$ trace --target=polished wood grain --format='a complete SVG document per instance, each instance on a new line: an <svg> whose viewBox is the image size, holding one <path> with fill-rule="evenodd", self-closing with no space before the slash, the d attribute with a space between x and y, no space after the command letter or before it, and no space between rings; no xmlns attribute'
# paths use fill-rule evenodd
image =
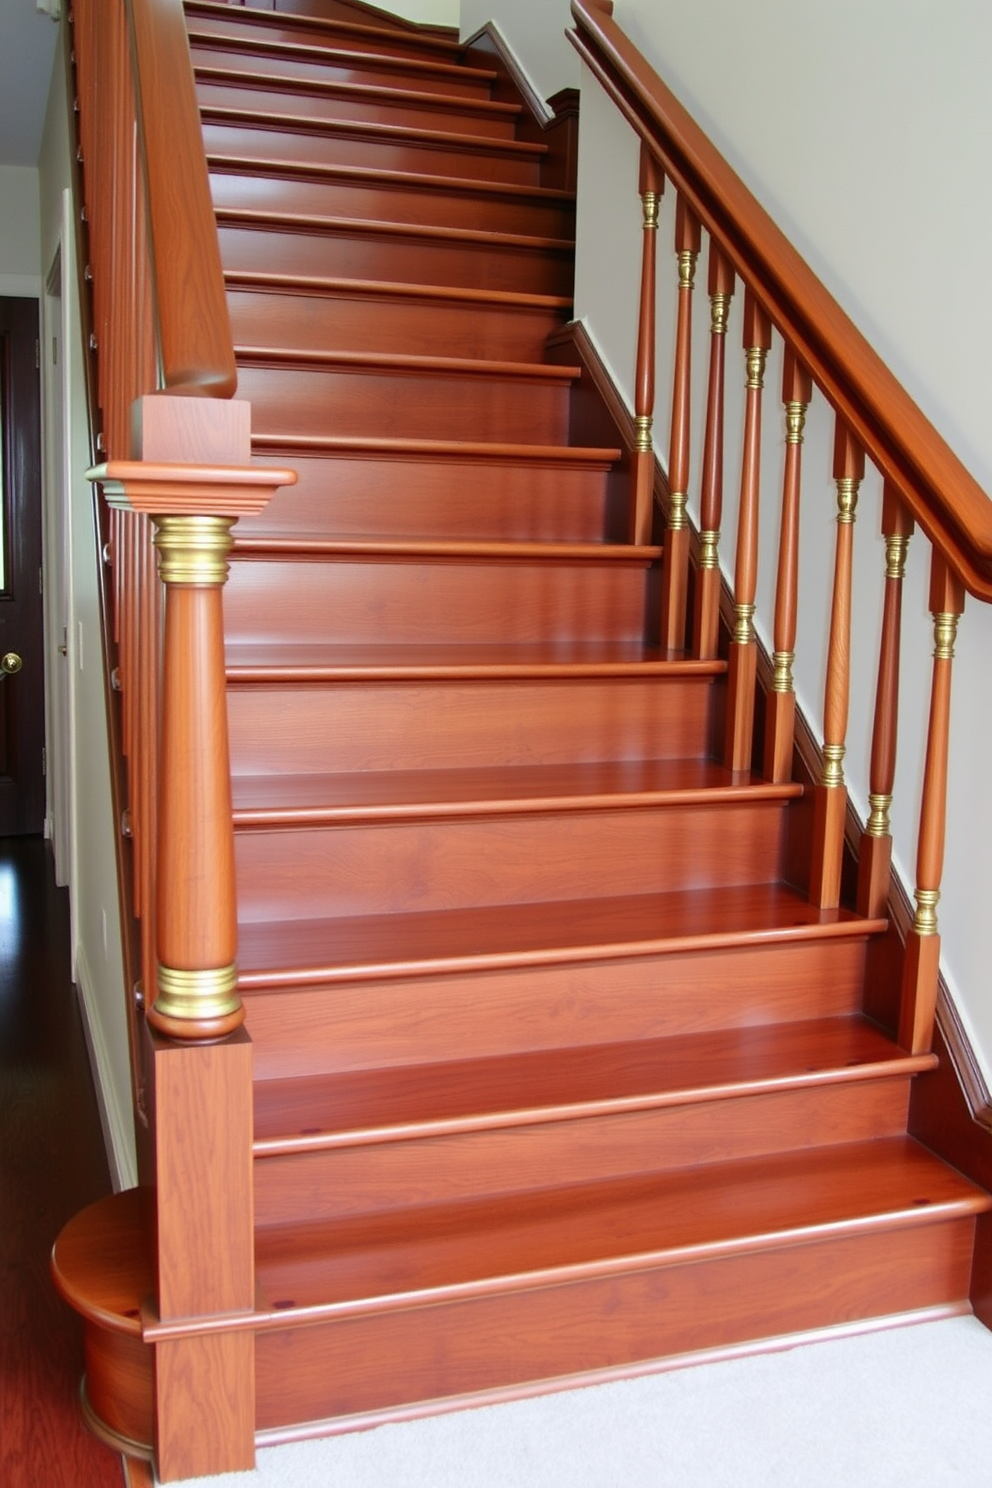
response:
<svg viewBox="0 0 992 1488"><path fill-rule="evenodd" d="M451 62L375 52L366 48L336 47L329 53L327 48L304 41L262 37L243 37L233 41L193 21L188 28L190 49L194 64L230 62L239 66L249 59L253 68L291 79L335 81L390 85L401 79L403 84L418 87L437 85L440 91L452 95L486 96L496 74L491 69L470 67Z"/></svg>
<svg viewBox="0 0 992 1488"><path fill-rule="evenodd" d="M689 530L685 507L688 494L691 405L692 302L695 266L700 247L700 226L685 198L679 195L676 207L675 250L679 266L677 301L677 322L668 467L669 505L662 590L662 644L672 651L685 648L689 553Z"/></svg>
<svg viewBox="0 0 992 1488"><path fill-rule="evenodd" d="M123 1482L119 1459L85 1430L79 1411L79 1386L84 1361L78 1320L55 1295L46 1261L59 1229L77 1209L110 1192L110 1180L77 996L70 977L69 913L66 891L56 889L50 849L39 837L0 839L0 1003L4 1009L0 1025L0 1187L3 1208L0 1235L0 1479L11 1486L44 1483L56 1488L105 1488Z"/></svg>
<svg viewBox="0 0 992 1488"><path fill-rule="evenodd" d="M711 240L709 247L708 282L711 310L708 381L700 490L700 534L706 534L711 549L705 563L700 562L695 573L694 611L694 653L703 659L716 657L718 648L721 575L718 564L718 543L723 507L724 393L726 324L736 280L728 260L723 257L716 242Z"/></svg>
<svg viewBox="0 0 992 1488"><path fill-rule="evenodd" d="M786 408L786 448L774 621L774 651L783 661L786 675L777 679L766 700L764 770L769 781L790 779L794 738L795 695L791 675L791 659L795 651L798 607L799 523L802 424L812 391L811 378L788 350L784 360L782 400Z"/></svg>
<svg viewBox="0 0 992 1488"><path fill-rule="evenodd" d="M649 542L652 529L655 458L650 433L654 412L657 232L659 204L664 188L664 175L646 147L641 148L639 172L639 191L643 208L641 273L639 294L634 409L638 430L638 442L632 456L631 472L632 498L630 533L634 542Z"/></svg>

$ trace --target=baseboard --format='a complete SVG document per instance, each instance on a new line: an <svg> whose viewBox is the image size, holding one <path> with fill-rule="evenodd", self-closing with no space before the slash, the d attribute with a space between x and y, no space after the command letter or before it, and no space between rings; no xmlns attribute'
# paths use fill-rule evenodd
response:
<svg viewBox="0 0 992 1488"><path fill-rule="evenodd" d="M89 968L84 946L80 944L77 951L76 966L77 991L111 1178L115 1192L136 1186L138 1179L130 1110L124 1111L117 1097L111 1075L111 1064L101 1022L96 1012L95 983Z"/></svg>

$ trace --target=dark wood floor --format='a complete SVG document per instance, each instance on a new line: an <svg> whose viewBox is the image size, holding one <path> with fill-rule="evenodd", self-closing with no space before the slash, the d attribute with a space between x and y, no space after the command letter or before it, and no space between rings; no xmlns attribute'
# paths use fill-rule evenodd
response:
<svg viewBox="0 0 992 1488"><path fill-rule="evenodd" d="M78 1319L56 1296L49 1277L49 1253L58 1230L73 1213L111 1188L75 989L70 981L68 895L55 887L50 850L40 838L0 838L0 1483L5 1488L114 1488L124 1483L121 1460L88 1433L80 1418L78 1392L83 1360Z"/></svg>

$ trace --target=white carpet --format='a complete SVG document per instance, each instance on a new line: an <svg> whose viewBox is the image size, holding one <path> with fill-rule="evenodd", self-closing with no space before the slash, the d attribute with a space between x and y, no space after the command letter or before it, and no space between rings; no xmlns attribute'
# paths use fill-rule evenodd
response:
<svg viewBox="0 0 992 1488"><path fill-rule="evenodd" d="M953 1484L992 1488L992 1334L970 1316L903 1327L583 1389L315 1441L259 1450L256 1471L188 1481L220 1488L777 1488L939 1488Z"/></svg>

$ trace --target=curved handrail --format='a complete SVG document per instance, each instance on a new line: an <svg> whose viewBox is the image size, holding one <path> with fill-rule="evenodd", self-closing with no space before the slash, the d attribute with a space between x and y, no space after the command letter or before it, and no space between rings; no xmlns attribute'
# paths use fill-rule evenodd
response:
<svg viewBox="0 0 992 1488"><path fill-rule="evenodd" d="M894 482L917 521L973 596L992 602L992 502L812 270L612 17L611 0L571 0L576 30L568 34L576 49L691 206L832 405L854 433L883 475Z"/></svg>
<svg viewBox="0 0 992 1488"><path fill-rule="evenodd" d="M170 393L230 398L236 391L237 377L218 243L182 0L131 0L136 84L152 243L161 386Z"/></svg>

